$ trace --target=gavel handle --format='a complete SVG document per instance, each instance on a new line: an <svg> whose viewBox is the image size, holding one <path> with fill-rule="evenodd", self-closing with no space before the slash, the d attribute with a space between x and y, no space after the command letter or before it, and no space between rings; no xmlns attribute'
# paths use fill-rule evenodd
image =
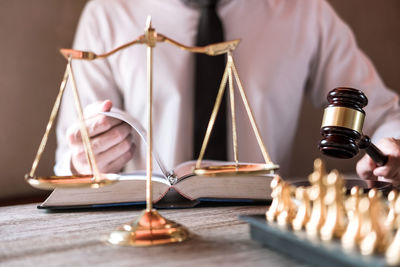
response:
<svg viewBox="0 0 400 267"><path fill-rule="evenodd" d="M371 157L378 166L382 166L386 164L388 160L387 156L383 154L383 152L372 143L370 137L365 135L363 135L358 143L359 148L361 149L365 149L367 154Z"/></svg>

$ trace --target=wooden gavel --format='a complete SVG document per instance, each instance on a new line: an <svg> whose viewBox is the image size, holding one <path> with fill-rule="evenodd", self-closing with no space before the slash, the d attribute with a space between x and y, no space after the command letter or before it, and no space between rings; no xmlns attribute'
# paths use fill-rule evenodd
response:
<svg viewBox="0 0 400 267"><path fill-rule="evenodd" d="M366 153L373 159L378 166L384 166L389 158L381 152L371 141L370 138L362 133L362 129L365 116L365 112L362 108L368 104L368 99L362 91L357 89L342 87L338 87L329 92L327 98L329 105L325 108L321 128L321 133L323 137L319 144L319 148L322 153L333 157L346 159L351 158L358 154L359 149L365 149Z"/></svg>

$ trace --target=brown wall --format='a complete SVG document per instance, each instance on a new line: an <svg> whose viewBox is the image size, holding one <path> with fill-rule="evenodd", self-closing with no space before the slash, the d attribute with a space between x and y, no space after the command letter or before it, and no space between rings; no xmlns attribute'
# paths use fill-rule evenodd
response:
<svg viewBox="0 0 400 267"><path fill-rule="evenodd" d="M24 181L24 174L29 171L50 113L63 73L65 61L57 52L58 48L71 46L75 29L82 7L86 1L82 0L0 0L0 7L0 87L1 93L0 116L0 123L2 130L0 137L0 200L2 199L32 194L39 194L44 192L30 188ZM44 174L51 174L54 160L55 139L53 134L48 144L47 150L43 157L37 173Z"/></svg>
<svg viewBox="0 0 400 267"><path fill-rule="evenodd" d="M0 125L3 130L0 136L0 200L15 197L43 193L29 187L23 180L24 174L29 171L38 146L62 77L65 61L57 52L57 48L70 47L73 39L73 35L80 12L86 0L0 0L0 87L1 93L0 116ZM400 18L400 1L396 0L375 1L371 0L330 0L332 4L355 31L360 46L373 60L388 86L400 90L400 75L397 74L400 62L400 38L399 34ZM298 133L298 143L294 149L293 157L295 164L291 175L306 175L311 170L313 158L320 156L315 148L319 138L319 129L322 113L312 109L306 100L301 122L302 126ZM47 150L36 173L43 174L52 174L53 156L55 147L54 134L50 139ZM354 162L348 161L344 170L354 169ZM329 167L337 167L338 161L329 161Z"/></svg>

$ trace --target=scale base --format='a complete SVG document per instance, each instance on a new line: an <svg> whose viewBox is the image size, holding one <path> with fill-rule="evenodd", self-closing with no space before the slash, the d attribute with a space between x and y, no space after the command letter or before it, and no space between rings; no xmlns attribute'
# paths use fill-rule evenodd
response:
<svg viewBox="0 0 400 267"><path fill-rule="evenodd" d="M175 222L168 220L163 217L155 210L147 211L149 210L144 210L138 218L131 223L126 224L119 227L110 234L107 241L113 245L124 246L147 246L160 245L185 241L189 236L189 231L183 226Z"/></svg>

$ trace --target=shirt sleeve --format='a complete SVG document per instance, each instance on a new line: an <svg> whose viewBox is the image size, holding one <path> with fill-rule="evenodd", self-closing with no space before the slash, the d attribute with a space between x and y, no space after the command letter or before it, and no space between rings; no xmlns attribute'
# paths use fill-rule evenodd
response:
<svg viewBox="0 0 400 267"><path fill-rule="evenodd" d="M84 61L76 60L72 62L73 71L81 101L81 104L83 108L89 104L108 99L112 101L114 107L121 108L122 102L122 98L121 93L114 80L111 67L107 59L97 59L92 61ZM85 7L81 16L76 33L73 47L78 50L91 51L99 54L106 53L108 36L103 35L103 29L108 28L105 10L94 1L90 1ZM71 84L69 79L63 98L59 113L58 121L56 130L57 138L56 163L53 171L58 175L70 175L71 171L70 166L71 152L68 147L66 135L67 129L78 120Z"/></svg>
<svg viewBox="0 0 400 267"><path fill-rule="evenodd" d="M320 0L317 18L318 30L318 45L311 66L311 72L308 89L311 94L312 100L315 106L321 107L327 104L326 97L329 91L337 87L351 87L359 89L363 91L369 100L368 106L364 108L366 115L363 129L363 133L367 135L372 135L373 142L385 137L400 138L400 119L399 96L394 92L386 87L370 60L358 47L354 36L350 29L338 16L325 0Z"/></svg>

